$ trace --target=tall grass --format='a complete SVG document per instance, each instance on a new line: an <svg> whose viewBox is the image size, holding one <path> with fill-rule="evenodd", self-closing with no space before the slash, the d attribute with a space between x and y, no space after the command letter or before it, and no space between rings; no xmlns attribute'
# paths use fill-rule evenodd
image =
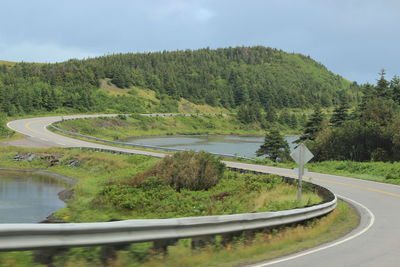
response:
<svg viewBox="0 0 400 267"><path fill-rule="evenodd" d="M362 179L375 181L394 184L400 184L400 162L364 162L342 161L325 161L323 162L319 162L308 164L310 170L312 171L347 176Z"/></svg>
<svg viewBox="0 0 400 267"><path fill-rule="evenodd" d="M58 127L69 131L78 132L85 135L90 135L109 140L117 140L133 136L160 135L187 135L210 134L231 134L262 135L265 133L260 124L244 124L240 122L233 116L184 116L162 117L148 117L137 115L133 115L124 120L120 120L116 118L100 118L92 119L70 120L57 124Z"/></svg>

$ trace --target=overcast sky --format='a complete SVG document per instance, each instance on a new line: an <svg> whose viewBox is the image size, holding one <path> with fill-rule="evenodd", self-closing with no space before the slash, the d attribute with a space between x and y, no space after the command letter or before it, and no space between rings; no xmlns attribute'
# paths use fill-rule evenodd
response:
<svg viewBox="0 0 400 267"><path fill-rule="evenodd" d="M248 46L261 45L309 55L326 66L333 72L360 83L369 82L375 83L380 69L385 68L389 79L395 74L400 75L400 0L185 0L52 0L0 0L0 59L14 61L37 62L53 62L62 61L72 58L84 58L113 53L192 49L208 47L213 48L232 46Z"/></svg>

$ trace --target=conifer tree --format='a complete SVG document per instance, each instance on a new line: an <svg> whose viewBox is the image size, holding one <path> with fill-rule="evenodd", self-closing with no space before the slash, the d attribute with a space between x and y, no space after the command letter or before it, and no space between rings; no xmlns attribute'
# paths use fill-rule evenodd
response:
<svg viewBox="0 0 400 267"><path fill-rule="evenodd" d="M377 81L377 85L375 88L375 92L376 96L381 97L387 98L390 97L389 84L389 83L385 78L385 76L386 74L384 69L382 69L379 74L380 75L380 79Z"/></svg>
<svg viewBox="0 0 400 267"><path fill-rule="evenodd" d="M289 154L290 152L288 143L277 129L272 129L266 133L264 143L256 152L257 156L260 156L265 155L275 162L278 160L284 160L289 158Z"/></svg>
<svg viewBox="0 0 400 267"><path fill-rule="evenodd" d="M319 132L322 130L322 123L324 118L320 107L316 106L313 113L310 118L307 122L304 131L303 135L299 138L299 142L309 140L314 140Z"/></svg>
<svg viewBox="0 0 400 267"><path fill-rule="evenodd" d="M335 108L331 118L330 121L331 125L335 127L337 127L339 126L348 119L349 116L348 111L349 106L345 103L342 103L341 105Z"/></svg>

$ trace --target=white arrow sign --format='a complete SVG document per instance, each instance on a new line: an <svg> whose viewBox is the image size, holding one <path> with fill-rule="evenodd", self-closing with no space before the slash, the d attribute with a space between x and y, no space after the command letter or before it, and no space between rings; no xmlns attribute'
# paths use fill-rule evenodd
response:
<svg viewBox="0 0 400 267"><path fill-rule="evenodd" d="M293 158L292 159L300 166L303 166L314 157L314 156L306 146L302 143L289 155Z"/></svg>

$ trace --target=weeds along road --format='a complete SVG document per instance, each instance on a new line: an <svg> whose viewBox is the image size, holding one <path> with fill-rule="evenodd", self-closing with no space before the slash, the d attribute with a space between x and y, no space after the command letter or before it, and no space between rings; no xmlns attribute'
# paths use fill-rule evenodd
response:
<svg viewBox="0 0 400 267"><path fill-rule="evenodd" d="M310 172L307 176L313 182L328 188L338 195L353 203L361 214L361 222L358 228L339 240L308 250L282 258L262 263L255 264L252 266L319 266L364 266L400 266L400 186L331 175ZM166 154L124 148L120 148L78 140L51 132L46 127L51 124L62 119L60 116L16 120L8 123L8 127L18 132L28 136L33 140L53 146L70 147L86 147L99 148L158 157L162 157ZM226 166L281 175L292 176L292 170L280 168L225 161ZM64 116L64 119L75 118L83 118L103 116L113 116L111 115L75 115L71 116Z"/></svg>

